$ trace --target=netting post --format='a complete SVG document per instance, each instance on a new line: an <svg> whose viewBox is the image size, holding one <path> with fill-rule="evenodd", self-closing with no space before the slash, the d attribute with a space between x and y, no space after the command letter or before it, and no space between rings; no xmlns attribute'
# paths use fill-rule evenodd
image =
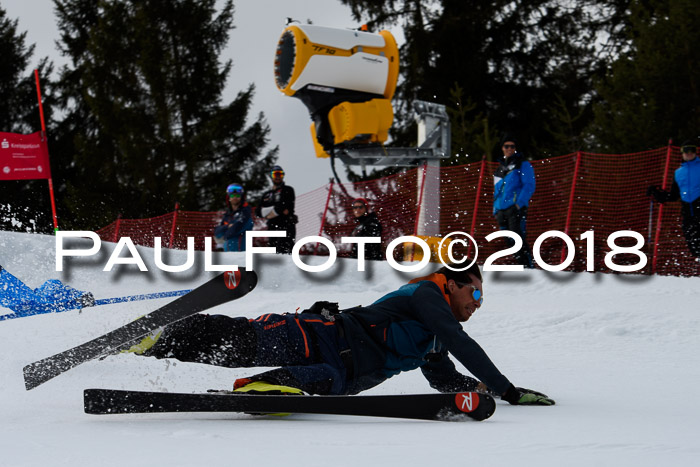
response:
<svg viewBox="0 0 700 467"><path fill-rule="evenodd" d="M658 212L657 225L652 253L651 269L650 274L655 274L656 272L657 259L659 239L661 233L663 210L663 204L660 204ZM662 185L662 189L666 190L668 175L669 174L670 162L672 151L672 139L669 139L663 178Z"/></svg>
<svg viewBox="0 0 700 467"><path fill-rule="evenodd" d="M566 220L564 228L564 234L568 235L569 233L575 195L576 184L578 179L578 175L580 166L581 156L581 151L576 151L576 160L572 183L571 186L570 197ZM566 250L567 246L565 242L562 248L561 257L560 261L563 263L566 258Z"/></svg>
<svg viewBox="0 0 700 467"><path fill-rule="evenodd" d="M419 221L420 217L425 185L426 178L428 166L427 160L423 166L423 176L422 176L416 211L416 216L414 226L414 236L418 236ZM411 251L410 260L412 263L414 256L415 245Z"/></svg>
<svg viewBox="0 0 700 467"><path fill-rule="evenodd" d="M121 219L121 214L119 214L115 222L115 229L113 237L113 242L115 243L117 242L119 238L119 234Z"/></svg>
<svg viewBox="0 0 700 467"><path fill-rule="evenodd" d="M169 248L171 249L173 248L174 238L176 230L176 226L178 214L179 206L179 202L176 202L175 207L173 214L173 217L171 231L169 243Z"/></svg>
<svg viewBox="0 0 700 467"><path fill-rule="evenodd" d="M479 202L483 185L483 181L486 168L486 154L482 158L480 169L480 173L478 182L476 195L473 212L471 228L470 229L470 235L474 238L475 233L478 210ZM467 252L467 256L471 258L472 242L469 242L469 244Z"/></svg>
<svg viewBox="0 0 700 467"><path fill-rule="evenodd" d="M321 223L318 236L322 236L325 226L326 218L329 205L333 190L333 184L335 179L331 178L329 184L328 194L324 209L322 216ZM319 242L317 242L314 249L314 255L317 255L318 245L319 247Z"/></svg>

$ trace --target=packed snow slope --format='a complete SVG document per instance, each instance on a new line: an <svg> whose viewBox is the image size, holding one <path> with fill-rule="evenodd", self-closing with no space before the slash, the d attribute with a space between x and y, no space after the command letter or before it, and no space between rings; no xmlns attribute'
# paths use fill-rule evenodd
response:
<svg viewBox="0 0 700 467"><path fill-rule="evenodd" d="M386 465L413 466L499 465L536 466L620 466L699 465L700 408L695 393L700 386L700 278L627 276L581 273L549 273L537 270L518 273L485 273L483 306L464 327L513 383L547 393L558 402L555 407L516 407L499 400L495 416L484 422L426 422L345 416L295 415L283 418L230 414L170 414L93 416L82 413L82 389L95 387L196 393L211 388L230 388L234 379L252 373L245 369L228 369L124 355L86 363L31 391L24 391L22 366L82 343L169 302L163 299L100 306L83 310L0 321L0 465L5 466L363 466ZM33 288L54 277L78 289L90 291L98 298L194 288L216 273L204 273L204 259L199 253L193 271L170 275L155 269L152 249L138 248L151 272L142 273L133 265L116 266L112 272L102 271L115 244L104 244L98 256L68 260L62 273L56 272L54 237L0 232L0 264ZM251 318L269 312L292 312L322 299L340 302L341 307L368 304L406 282L411 277L395 271L386 263L372 263L366 273L358 273L356 260L340 260L327 272L315 274L300 271L288 256L259 256L254 264L261 280L255 291L238 301L216 308L211 312ZM376 394L406 394L432 391L418 370L397 376L369 392ZM219 254L214 263L244 265L243 254ZM165 257L166 264L184 264L184 251L171 251ZM310 264L320 264L326 258L306 258Z"/></svg>

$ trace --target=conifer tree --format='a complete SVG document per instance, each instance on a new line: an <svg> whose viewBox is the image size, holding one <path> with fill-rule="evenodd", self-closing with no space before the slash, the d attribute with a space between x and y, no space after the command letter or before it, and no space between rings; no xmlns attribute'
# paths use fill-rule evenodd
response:
<svg viewBox="0 0 700 467"><path fill-rule="evenodd" d="M216 0L108 0L97 2L86 0L55 0L61 34L60 47L71 63L60 71L61 102L67 113L59 129L60 141L57 145L63 155L73 160L64 190L66 206L78 226L93 228L103 226L120 214L126 217L147 217L171 211L177 201L185 210L214 210L222 208L225 188L231 182L241 182L252 195L264 188L266 169L275 163L277 148L265 151L270 130L262 113L250 124L247 120L254 92L253 84L241 91L232 102L222 103L222 94L232 67L231 60L221 62L220 56L233 26L233 5L230 0L217 9Z"/></svg>
<svg viewBox="0 0 700 467"><path fill-rule="evenodd" d="M44 90L52 88L48 78L53 67L47 58L41 58L37 64L33 64L34 45L26 45L26 32L18 32L18 21L8 18L6 11L0 5L0 51L2 51L0 62L0 132L30 134L41 130L33 69L38 68ZM12 230L47 232L51 231L51 210L46 180L0 181L0 228ZM46 118L51 119L50 105L45 105Z"/></svg>
<svg viewBox="0 0 700 467"><path fill-rule="evenodd" d="M401 49L401 77L395 100L397 110L396 127L392 135L403 145L415 134L410 125L410 104L415 98L447 105L452 119L454 154L460 154L452 163L474 162L484 155L495 157L501 155L497 142L501 133L515 133L527 155L535 158L575 151L581 139L570 137L570 132L580 133L592 119L591 102L592 79L602 71L604 63L595 49L596 24L591 14L591 1L521 0L340 0L351 7L357 20L367 21L371 29L394 25L401 26L406 39ZM566 131L551 124L562 112L573 116Z"/></svg>
<svg viewBox="0 0 700 467"><path fill-rule="evenodd" d="M601 151L626 153L663 146L671 137L678 144L699 134L700 122L700 60L700 30L697 25L700 20L700 4L691 0L650 0L629 2L629 8L623 9L625 28L619 32L621 43L625 46L597 87L598 97L595 107L595 120L591 126L592 140ZM610 1L611 7L620 2Z"/></svg>

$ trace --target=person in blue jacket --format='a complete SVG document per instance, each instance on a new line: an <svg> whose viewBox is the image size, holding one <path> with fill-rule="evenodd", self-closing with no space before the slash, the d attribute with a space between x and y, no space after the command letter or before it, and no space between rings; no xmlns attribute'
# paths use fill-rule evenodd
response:
<svg viewBox="0 0 700 467"><path fill-rule="evenodd" d="M499 370L486 353L465 331L463 325L483 304L483 283L478 264L464 271L457 271L444 267L432 274L414 280L367 306L338 310L337 303L319 302L300 313L266 314L254 319L216 315L197 314L167 327L128 350L139 355L168 358L228 367L278 367L250 377L236 379L234 391L270 393L299 393L340 395L355 394L373 387L401 372L420 368L431 387L441 392L481 391L500 396L511 404L553 405L554 401L542 393L514 386ZM475 378L458 372L450 355L462 364Z"/></svg>
<svg viewBox="0 0 700 467"><path fill-rule="evenodd" d="M526 238L526 226L528 206L531 198L535 191L536 184L534 171L532 166L517 149L516 139L511 136L505 136L502 141L503 157L494 174L494 192L493 213L501 230L510 230L517 234L523 240L523 247L514 255L519 263L528 268L533 268L531 251ZM514 245L513 239L507 239L509 247Z"/></svg>
<svg viewBox="0 0 700 467"><path fill-rule="evenodd" d="M214 231L214 236L217 243L223 245L224 251L230 252L241 251L245 251L245 233L253 228L252 210L245 199L245 191L241 185L234 183L227 186L227 202L228 208L223 217L220 224Z"/></svg>
<svg viewBox="0 0 700 467"><path fill-rule="evenodd" d="M660 203L681 200L682 228L690 253L695 257L695 261L700 262L700 160L697 156L697 146L691 141L685 141L681 147L683 163L674 173L674 180L670 192L666 191L655 185L650 186L647 190L647 195L652 196Z"/></svg>

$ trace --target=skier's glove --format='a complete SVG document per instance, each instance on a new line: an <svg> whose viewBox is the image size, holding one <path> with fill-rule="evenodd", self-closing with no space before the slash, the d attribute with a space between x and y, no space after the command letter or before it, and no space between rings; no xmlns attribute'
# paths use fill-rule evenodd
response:
<svg viewBox="0 0 700 467"><path fill-rule="evenodd" d="M652 196L656 197L657 192L659 191L659 187L656 185L651 185L647 188L646 195L648 196Z"/></svg>
<svg viewBox="0 0 700 467"><path fill-rule="evenodd" d="M540 405L547 406L554 405L555 401L542 393L524 388L516 388L515 386L511 385L507 391L502 395L502 399L507 401L512 405Z"/></svg>

